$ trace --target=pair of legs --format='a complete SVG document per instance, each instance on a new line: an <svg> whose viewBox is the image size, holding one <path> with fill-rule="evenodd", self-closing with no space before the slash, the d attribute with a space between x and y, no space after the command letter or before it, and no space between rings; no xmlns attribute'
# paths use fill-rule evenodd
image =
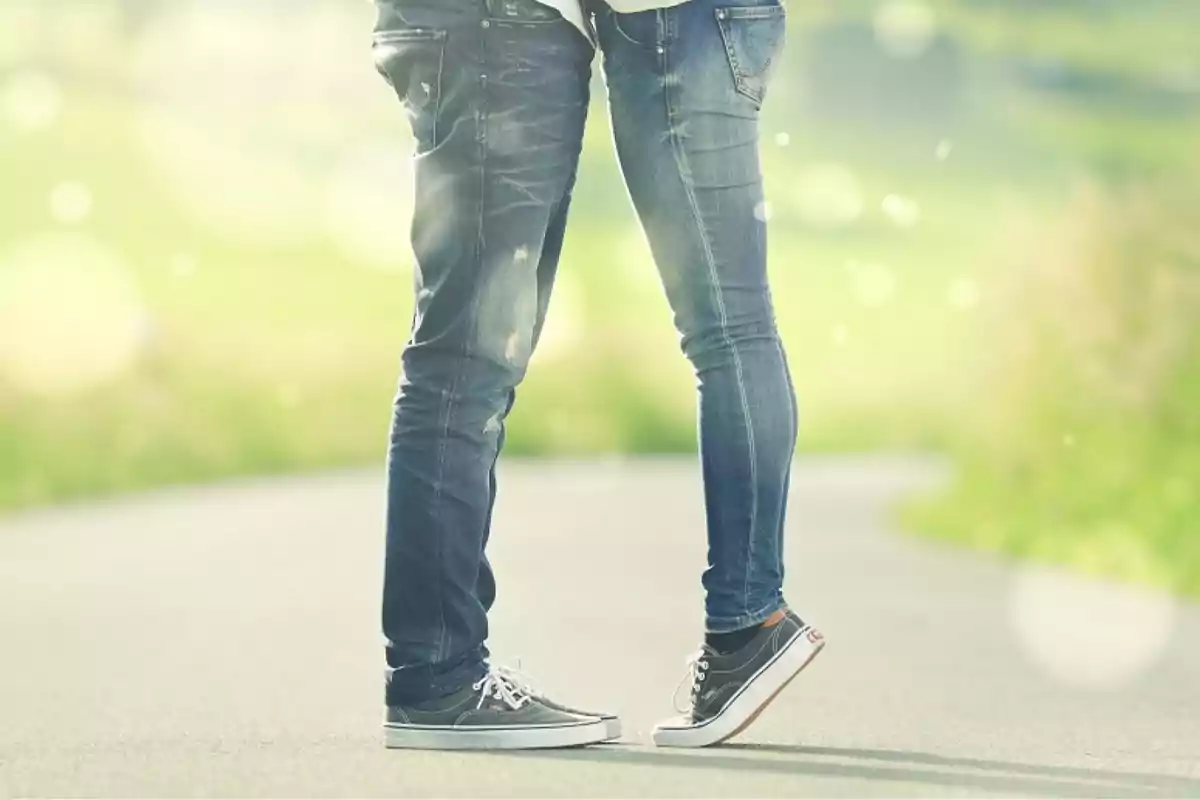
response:
<svg viewBox="0 0 1200 800"><path fill-rule="evenodd" d="M541 331L561 250L587 111L593 45L557 13L530 0L380 0L375 62L406 106L418 144L414 250L417 256L416 307L396 401L388 463L387 549L383 613L388 669L387 703L396 707L447 695L487 674L487 615L496 587L485 553L496 491L495 464L504 442L505 421ZM692 0L668 9L619 15L600 2L594 8L620 164L671 302L684 353L696 368L709 555L705 576L707 630L722 633L756 626L783 608L782 532L796 429L795 399L768 289L758 116L773 61L784 41L784 16L778 0Z"/></svg>

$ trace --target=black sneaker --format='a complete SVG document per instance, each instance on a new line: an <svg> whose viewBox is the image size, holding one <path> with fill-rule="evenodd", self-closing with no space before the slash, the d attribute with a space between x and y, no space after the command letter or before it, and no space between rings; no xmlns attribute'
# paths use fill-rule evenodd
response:
<svg viewBox="0 0 1200 800"><path fill-rule="evenodd" d="M824 647L825 641L820 632L805 623L791 611L787 611L777 623L764 625L752 641L736 653L722 655L707 646L689 661L691 680L691 707L681 716L657 725L653 733L655 745L666 747L702 747L724 742L746 729L776 696Z"/></svg>
<svg viewBox="0 0 1200 800"><path fill-rule="evenodd" d="M605 723L607 730L607 736L605 741L616 741L622 737L622 724L620 719L617 715L607 712L590 711L573 708L554 701L546 697L534 689L529 678L518 670L505 667L495 667L496 671L513 683L524 693L543 705L553 710L577 716L598 718Z"/></svg>
<svg viewBox="0 0 1200 800"><path fill-rule="evenodd" d="M608 725L600 718L575 714L553 708L524 691L500 671L492 670L485 678L449 696L425 703L402 707L388 706L385 725L386 745L391 748L445 750L463 750L536 749L574 747L602 742L608 738Z"/></svg>

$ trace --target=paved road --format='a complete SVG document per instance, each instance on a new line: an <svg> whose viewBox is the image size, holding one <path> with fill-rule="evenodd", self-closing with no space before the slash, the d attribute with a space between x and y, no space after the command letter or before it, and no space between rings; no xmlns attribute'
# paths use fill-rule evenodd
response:
<svg viewBox="0 0 1200 800"><path fill-rule="evenodd" d="M1200 796L1200 609L1137 593L1111 590L906 538L889 529L888 510L899 497L940 480L935 464L901 459L805 461L797 466L789 553L789 589L795 606L824 626L831 646L736 746L700 752L658 752L644 745L649 725L670 708L670 695L697 637L702 519L694 467L679 461L507 466L493 552L503 582L492 634L497 649L574 701L614 706L627 715L628 743L558 754L477 755L386 752L379 744L380 650L376 624L380 571L380 478L358 473L163 492L118 503L28 514L0 521L0 795L27 796L857 796Z"/></svg>

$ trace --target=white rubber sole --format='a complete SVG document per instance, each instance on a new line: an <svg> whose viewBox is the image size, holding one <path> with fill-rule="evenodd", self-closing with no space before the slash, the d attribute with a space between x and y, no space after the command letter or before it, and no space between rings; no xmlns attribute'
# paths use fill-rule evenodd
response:
<svg viewBox="0 0 1200 800"><path fill-rule="evenodd" d="M391 749L450 750L511 750L569 748L601 743L608 739L609 727L602 719L582 720L578 724L538 726L474 726L452 727L408 725L388 722L384 726L386 747Z"/></svg>
<svg viewBox="0 0 1200 800"><path fill-rule="evenodd" d="M621 739L623 734L623 729L621 719L615 718L605 718L602 720L605 724L606 728L606 735L605 742L611 742L616 741Z"/></svg>
<svg viewBox="0 0 1200 800"><path fill-rule="evenodd" d="M662 747L693 748L709 746L723 742L742 732L754 721L765 707L812 661L825 645L824 637L813 627L806 625L776 656L748 681L721 713L700 724L691 724L689 720L680 718L663 723L654 729L652 736L655 745Z"/></svg>

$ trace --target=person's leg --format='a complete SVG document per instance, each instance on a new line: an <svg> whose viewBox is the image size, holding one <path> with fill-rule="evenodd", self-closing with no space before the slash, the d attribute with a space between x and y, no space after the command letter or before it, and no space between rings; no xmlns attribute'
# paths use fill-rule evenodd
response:
<svg viewBox="0 0 1200 800"><path fill-rule="evenodd" d="M616 143L624 174L670 299L686 355L694 365L699 381L700 436L709 538L709 568L704 576L708 631L721 634L763 622L783 606L781 538L786 500L785 488L796 436L796 407L784 352L777 330L767 278L764 197L758 157L758 108L769 62L783 40L783 15L777 0L753 9L755 16L726 25L718 19L713 0L691 0L682 6L622 15L602 8L598 21ZM734 68L746 71L749 94L740 92L725 41L739 54Z"/></svg>
<svg viewBox="0 0 1200 800"><path fill-rule="evenodd" d="M539 304L536 323L533 335L533 348L536 349L541 334L548 309L564 241L573 184L573 180L552 218L544 239L541 258L537 271L538 297ZM485 552L480 568L476 588L476 593L485 611L489 611L495 600L496 588L493 570ZM489 498L487 514L484 525L484 546L486 547L496 495L497 485L495 472L496 462L494 458L489 477ZM510 391L505 413L501 418L497 454L502 450L506 435L505 419L515 400L515 391Z"/></svg>
<svg viewBox="0 0 1200 800"><path fill-rule="evenodd" d="M485 676L488 608L495 590L483 555L494 492L494 466L501 446L504 421L531 354L549 286L539 275L555 269L546 240L565 205L579 156L587 103L591 48L583 37L552 11L529 0L381 0L375 43L376 64L406 106L417 140L417 199L412 231L416 258L416 303L412 333L403 356L403 376L396 399L388 462L387 543L383 613L388 669L387 699L389 706L412 705L452 693Z"/></svg>
<svg viewBox="0 0 1200 800"><path fill-rule="evenodd" d="M710 744L732 735L819 649L819 637L786 609L783 594L783 532L790 467L797 433L797 406L786 357L777 329L767 275L766 210L758 154L759 112L785 33L785 12L777 0L691 0L667 9L622 15L600 5L597 17L617 149L629 189L647 235L682 336L682 347L698 374L700 440L707 514L709 565L703 577L709 647L698 665L697 696L682 736L654 734L660 744ZM711 661L724 677L722 686L703 682L704 669Z"/></svg>

